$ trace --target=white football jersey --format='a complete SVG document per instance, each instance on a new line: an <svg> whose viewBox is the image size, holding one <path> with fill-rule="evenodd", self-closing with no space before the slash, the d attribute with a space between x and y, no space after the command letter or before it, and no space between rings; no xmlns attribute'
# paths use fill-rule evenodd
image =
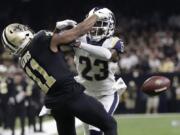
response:
<svg viewBox="0 0 180 135"><path fill-rule="evenodd" d="M85 91L88 95L95 96L109 95L113 94L116 90L112 87L116 81L115 80L115 75L114 77L115 72L118 67L117 63L115 63L103 60L102 58L98 58L97 56L94 56L83 50L84 49L75 48L75 55L74 59L76 66L78 74L79 75L75 77L75 80L83 85L86 89L86 91ZM124 51L124 47L122 42L121 41L118 37L111 37L107 39L103 42L104 43L97 45L110 49L115 49L119 52L123 52ZM87 42L86 37L87 36L85 36L80 39L81 42Z"/></svg>

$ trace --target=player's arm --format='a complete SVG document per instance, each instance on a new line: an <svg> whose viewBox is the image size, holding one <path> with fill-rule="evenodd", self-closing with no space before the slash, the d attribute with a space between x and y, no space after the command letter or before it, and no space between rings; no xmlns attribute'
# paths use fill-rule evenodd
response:
<svg viewBox="0 0 180 135"><path fill-rule="evenodd" d="M90 54L100 58L104 60L108 60L107 61L111 59L112 55L111 51L109 49L105 48L106 47L92 45L84 42L81 42L76 44L77 47L82 49L89 53Z"/></svg>
<svg viewBox="0 0 180 135"><path fill-rule="evenodd" d="M102 58L104 60L116 62L119 60L119 53L122 53L124 51L124 47L123 42L122 42L119 40L117 40L114 44L112 48L110 49L100 46L97 46L82 42L77 45L75 45L82 49L95 56Z"/></svg>
<svg viewBox="0 0 180 135"><path fill-rule="evenodd" d="M51 47L50 45L51 50L55 51L56 53L57 51L57 47L58 45L62 45L70 43L75 40L79 37L87 33L92 27L95 23L97 21L98 17L97 15L92 15L92 16L86 19L82 22L80 23L75 27L69 30L66 30L60 33L54 33L51 40Z"/></svg>

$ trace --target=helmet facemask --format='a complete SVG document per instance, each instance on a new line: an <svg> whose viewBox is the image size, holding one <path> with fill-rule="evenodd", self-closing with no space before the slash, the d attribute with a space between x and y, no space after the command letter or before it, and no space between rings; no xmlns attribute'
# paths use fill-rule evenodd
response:
<svg viewBox="0 0 180 135"><path fill-rule="evenodd" d="M98 42L105 38L107 38L113 35L114 34L115 24L115 19L113 14L108 8L107 11L108 9L107 17L97 21L90 31L87 35L91 41ZM89 14L93 11L91 10Z"/></svg>
<svg viewBox="0 0 180 135"><path fill-rule="evenodd" d="M17 55L21 54L23 50L27 47L34 36L32 31L27 26L15 23L16 24L11 24L6 27L3 32L2 36L2 40L4 47L12 53L12 54Z"/></svg>

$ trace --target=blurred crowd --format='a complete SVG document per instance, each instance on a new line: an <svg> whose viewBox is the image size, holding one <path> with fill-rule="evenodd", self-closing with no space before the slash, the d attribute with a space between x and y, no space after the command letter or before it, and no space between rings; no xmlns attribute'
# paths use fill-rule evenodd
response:
<svg viewBox="0 0 180 135"><path fill-rule="evenodd" d="M21 130L21 135L25 135L25 125L28 125L29 132L30 134L34 132L41 132L43 131L42 126L42 122L43 118L42 117L38 117L44 102L44 95L38 87L30 80L25 76L23 72L20 68L16 66L15 61L10 57L6 57L0 62L2 62L0 66L0 135L8 134L9 135L15 135L15 130L18 124L18 126Z"/></svg>
<svg viewBox="0 0 180 135"><path fill-rule="evenodd" d="M124 105L124 112L133 112L131 113L139 112L143 113L172 112L180 112L180 57L180 16L176 15L171 16L164 18L159 14L157 13L152 16L153 17L143 19L133 18L125 18L118 16L118 23L117 35L124 40L125 44L125 53L121 55L121 58L119 62L120 68L120 72L126 81L128 85L128 90L125 94L123 99L122 104L119 109L123 108ZM168 77L172 81L170 90L156 97L149 97L140 92L139 91L143 81L151 75L163 75Z"/></svg>
<svg viewBox="0 0 180 135"><path fill-rule="evenodd" d="M140 70L138 71L142 73L153 72L173 72L180 71L180 29L179 25L175 24L180 23L178 19L177 20L174 18L179 18L179 16L170 17L165 21L160 20L159 21L160 17L154 18L156 17L152 17L151 19L144 20L133 18L129 19L125 18L119 19L117 32L120 37L124 39L125 45L125 49L126 53L122 55L121 56L120 65L123 71L127 73L131 72L135 69Z"/></svg>
<svg viewBox="0 0 180 135"><path fill-rule="evenodd" d="M124 41L125 49L125 53L120 55L119 66L116 68L117 72L117 77L121 76L127 84L128 88L124 95L122 96L120 104L117 110L117 113L139 113L176 112L180 112L180 20L180 16L171 16L167 18L164 18L155 13L151 18L147 18L125 17L121 15L117 15L117 23L116 36L120 37ZM43 100L44 96L36 85L33 84L23 73L18 66L17 59L12 57L7 52L6 54L0 44L0 114L0 127L9 128L14 132L16 117L19 117L22 125L24 125L25 118L28 118L30 126L34 126L34 131L40 131L43 129L37 129L35 125L36 118L43 104ZM149 97L140 91L140 87L143 81L149 76L153 75L162 74L170 78L172 82L172 86L170 90L162 94L158 97ZM76 74L76 70L73 58L73 52L71 51L66 53L66 59L70 69ZM24 128L22 128L22 135L24 134Z"/></svg>

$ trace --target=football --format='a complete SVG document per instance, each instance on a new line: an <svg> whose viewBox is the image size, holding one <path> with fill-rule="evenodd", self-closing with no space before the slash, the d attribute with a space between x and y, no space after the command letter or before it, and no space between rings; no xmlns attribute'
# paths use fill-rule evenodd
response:
<svg viewBox="0 0 180 135"><path fill-rule="evenodd" d="M141 88L142 91L148 95L151 96L159 95L161 93L169 89L171 83L169 78L162 76L153 76L145 80Z"/></svg>

